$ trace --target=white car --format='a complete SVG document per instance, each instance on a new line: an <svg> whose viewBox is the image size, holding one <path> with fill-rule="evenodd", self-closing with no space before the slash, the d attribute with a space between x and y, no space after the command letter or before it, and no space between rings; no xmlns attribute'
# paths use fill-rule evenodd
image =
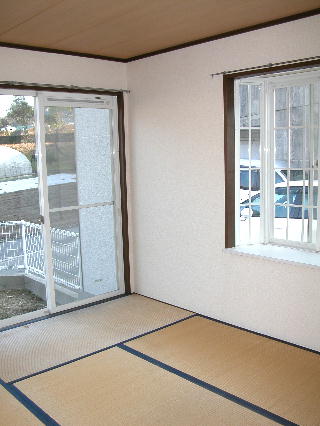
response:
<svg viewBox="0 0 320 426"><path fill-rule="evenodd" d="M242 203L249 198L249 172L248 165L240 164L240 203ZM251 197L259 193L260 189L260 169L251 169ZM287 179L286 175L280 170L276 170L275 175L275 184L285 183L286 186Z"/></svg>
<svg viewBox="0 0 320 426"><path fill-rule="evenodd" d="M303 181L289 181L289 198L288 200L287 182L283 182L275 185L274 194L274 217L273 222L274 234L274 238L282 240L288 239L294 241L302 242L302 234L304 243L312 234L312 241L316 240L317 218L318 182L316 179L313 183L313 199L312 203L313 207L310 206L308 181L305 181L305 186L303 186ZM251 217L251 234L259 236L260 229L260 220L261 194L258 192L250 198L250 206L249 204L249 198L240 204L240 231L241 239L245 240L248 229L248 217ZM309 220L312 214L312 221Z"/></svg>

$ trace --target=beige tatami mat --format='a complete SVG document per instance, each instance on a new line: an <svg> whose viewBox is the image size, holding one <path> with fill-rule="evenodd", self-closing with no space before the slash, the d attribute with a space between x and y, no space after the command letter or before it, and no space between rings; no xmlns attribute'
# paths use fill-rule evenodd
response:
<svg viewBox="0 0 320 426"><path fill-rule="evenodd" d="M190 312L137 295L132 295L120 299L71 312L45 320L9 330L0 333L0 377L7 382L70 360L111 345L191 315Z"/></svg>
<svg viewBox="0 0 320 426"><path fill-rule="evenodd" d="M140 426L145 425L203 426L208 425L265 425L275 423L257 414L147 362L118 348L114 348L17 383L17 387L60 424L65 425L136 425Z"/></svg>
<svg viewBox="0 0 320 426"><path fill-rule="evenodd" d="M276 414L301 425L310 425L314 426L320 424L320 359L319 355L218 323L199 317L195 317L129 343L127 345L150 356L248 401Z"/></svg>
<svg viewBox="0 0 320 426"><path fill-rule="evenodd" d="M0 425L7 426L33 426L42 425L42 423L18 401L8 392L0 385Z"/></svg>

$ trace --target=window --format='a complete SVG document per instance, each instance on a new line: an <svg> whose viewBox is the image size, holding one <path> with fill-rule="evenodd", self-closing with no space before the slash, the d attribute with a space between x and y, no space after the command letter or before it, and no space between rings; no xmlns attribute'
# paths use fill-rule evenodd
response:
<svg viewBox="0 0 320 426"><path fill-rule="evenodd" d="M312 68L235 79L228 76L228 82L234 84L234 91L230 90L229 95L225 84L225 101L234 94L234 119L233 128L234 132L230 131L230 110L226 109L226 179L234 178L234 194L227 187L226 194L226 208L231 208L230 197L234 197L234 217L227 211L226 229L229 234L226 239L227 247L246 244L267 243L316 250L320 250L320 230L319 217L320 201L318 197L318 181L320 149L320 111L319 107L320 89L320 71ZM234 171L233 177L230 162L233 153ZM233 137L234 151L230 147L230 138ZM235 220L232 230L231 219ZM230 229L233 233L230 238Z"/></svg>
<svg viewBox="0 0 320 426"><path fill-rule="evenodd" d="M319 125L319 113L320 71L315 71L240 79L235 84L235 104L236 180L236 243L240 245L261 242L316 249L320 248L318 215Z"/></svg>

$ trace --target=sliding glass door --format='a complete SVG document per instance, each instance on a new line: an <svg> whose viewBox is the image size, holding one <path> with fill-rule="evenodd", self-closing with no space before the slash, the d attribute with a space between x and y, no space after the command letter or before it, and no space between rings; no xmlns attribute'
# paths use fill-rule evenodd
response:
<svg viewBox="0 0 320 426"><path fill-rule="evenodd" d="M46 294L43 251L43 240L39 201L39 183L37 162L38 152L35 134L35 121L34 112L35 96L31 93L26 93L22 96L9 91L0 94L0 320L4 320L21 315L28 316L33 316L35 311L46 308Z"/></svg>
<svg viewBox="0 0 320 426"><path fill-rule="evenodd" d="M30 260L40 259L41 267L41 274L34 271L24 271L33 281L42 282L42 292L46 297L49 311L54 312L74 306L124 293L120 177L117 106L115 97L80 94L41 92L35 94L35 130L37 151L39 182L39 197L38 210L33 206L35 217L32 221L39 229L39 247L33 246L35 252L28 253Z"/></svg>

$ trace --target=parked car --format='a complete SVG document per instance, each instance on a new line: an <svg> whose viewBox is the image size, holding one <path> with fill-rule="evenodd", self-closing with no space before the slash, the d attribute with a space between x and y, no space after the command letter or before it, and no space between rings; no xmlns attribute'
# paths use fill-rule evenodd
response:
<svg viewBox="0 0 320 426"><path fill-rule="evenodd" d="M249 193L249 165L240 164L240 203L241 203L248 199ZM251 197L259 193L260 189L260 169L251 169ZM275 184L286 183L287 179L286 175L280 170L276 170L275 175Z"/></svg>
<svg viewBox="0 0 320 426"><path fill-rule="evenodd" d="M275 207L275 218L287 218L287 204L289 204L289 219L302 219L303 211L304 209L304 219L308 219L308 210L300 207L303 205L303 181L289 181L289 199L288 201L287 186L287 182L283 182L275 185L275 196L274 203L278 203ZM240 216L244 221L248 216L255 217L260 217L261 195L260 191L251 197L251 207L249 207L249 199L247 199L241 203L240 210ZM313 181L313 205L316 206L318 197L318 181ZM308 205L309 191L308 183L306 180L305 185L305 201L304 205ZM314 219L316 219L316 212L314 212ZM298 207L291 206L293 205Z"/></svg>

